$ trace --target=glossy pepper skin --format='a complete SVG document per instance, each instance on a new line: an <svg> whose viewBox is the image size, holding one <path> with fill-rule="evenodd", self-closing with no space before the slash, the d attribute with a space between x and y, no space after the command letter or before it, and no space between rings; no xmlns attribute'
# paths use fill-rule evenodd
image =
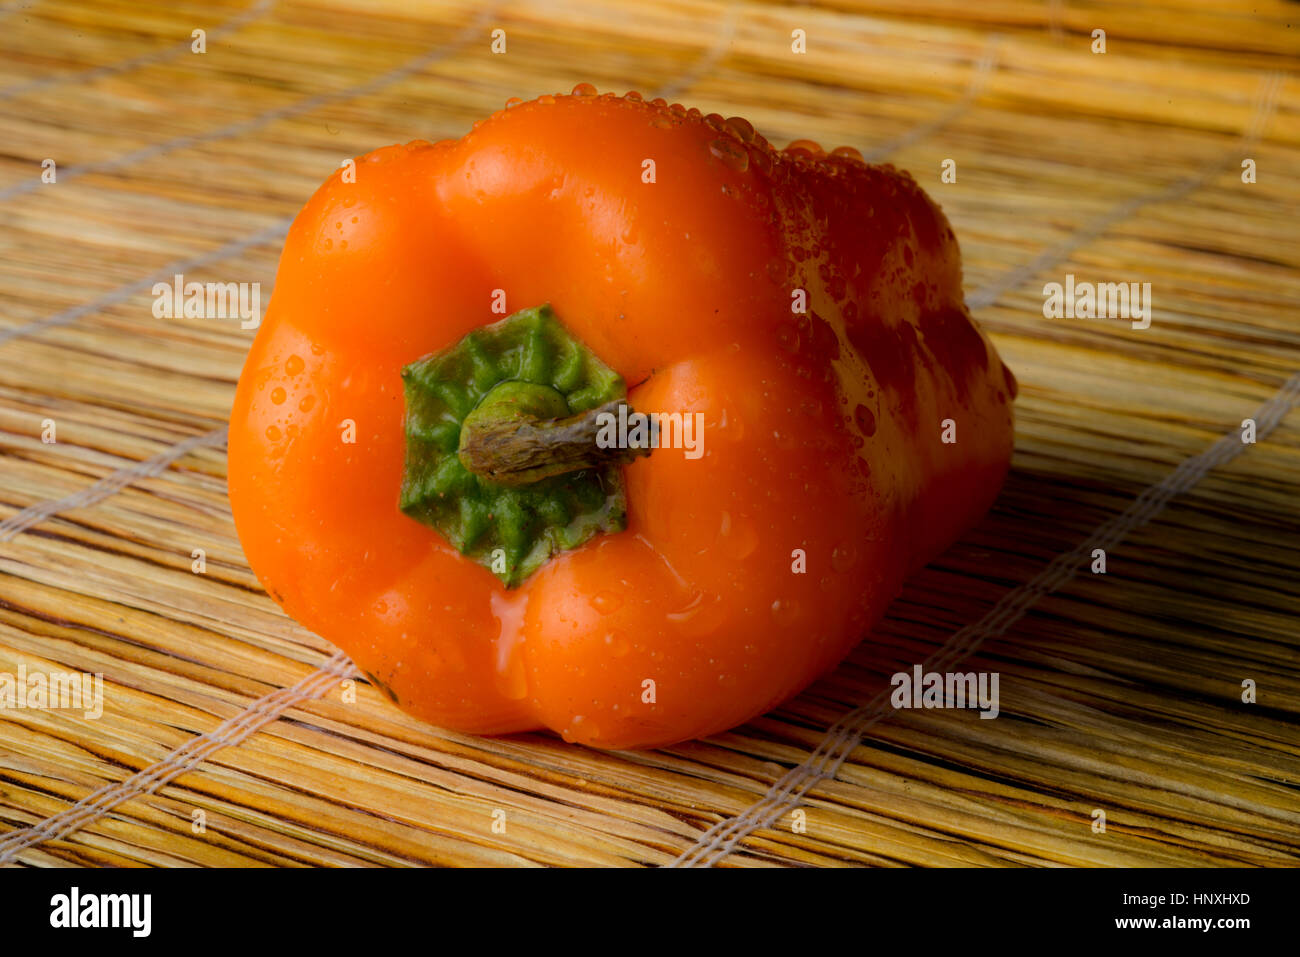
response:
<svg viewBox="0 0 1300 957"><path fill-rule="evenodd" d="M1014 380L963 305L959 248L946 218L909 175L801 141L777 152L744 121L582 88L498 111L460 140L386 147L357 160L354 184L336 172L306 204L288 235L269 309L249 353L231 414L229 493L243 548L263 585L291 616L345 650L409 712L436 725L474 734L552 728L570 741L606 748L650 748L723 731L778 705L839 662L898 594L905 575L930 560L983 515L1000 489L1012 450ZM491 307L502 289L510 312L548 303L568 330L622 376L636 409L704 413L703 457L663 448L624 467L628 528L561 553L513 589L396 507L403 476L403 367L503 317Z"/></svg>

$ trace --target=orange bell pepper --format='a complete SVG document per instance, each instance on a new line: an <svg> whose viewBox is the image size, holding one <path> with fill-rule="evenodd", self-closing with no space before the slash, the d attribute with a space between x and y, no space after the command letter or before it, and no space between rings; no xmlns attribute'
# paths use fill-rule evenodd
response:
<svg viewBox="0 0 1300 957"><path fill-rule="evenodd" d="M781 703L840 662L901 589L901 582L980 518L998 493L1011 457L1015 382L963 305L959 248L945 216L907 174L801 140L777 151L746 122L579 86L572 94L509 104L459 140L384 147L328 178L295 220L282 255L273 298L250 351L235 397L229 435L229 494L242 545L263 586L291 616L345 650L404 710L463 733L504 733L550 727L569 741L605 748L654 747L726 730ZM624 449L548 472L590 430L595 407L703 416L698 456L682 448ZM501 461L526 451L534 458L510 479ZM473 459L493 439L515 447ZM563 443L536 434L567 430Z"/></svg>

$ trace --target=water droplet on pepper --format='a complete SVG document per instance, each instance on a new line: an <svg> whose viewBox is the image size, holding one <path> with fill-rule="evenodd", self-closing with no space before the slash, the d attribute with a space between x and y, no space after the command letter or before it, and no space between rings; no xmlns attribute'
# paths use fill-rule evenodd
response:
<svg viewBox="0 0 1300 957"><path fill-rule="evenodd" d="M624 603L622 596L614 592L606 591L601 591L592 596L591 601L592 606L602 615L608 615L618 610Z"/></svg>
<svg viewBox="0 0 1300 957"><path fill-rule="evenodd" d="M749 158L747 150L730 140L720 138L712 141L709 145L710 153L729 168L742 173L748 168Z"/></svg>
<svg viewBox="0 0 1300 957"><path fill-rule="evenodd" d="M734 560L742 560L751 555L758 548L759 540L757 531L753 522L741 516L734 518L728 512L724 512L718 539L720 548L726 556Z"/></svg>
<svg viewBox="0 0 1300 957"><path fill-rule="evenodd" d="M725 122L725 126L742 140L747 143L753 140L754 134L754 128L750 122L740 117L730 117Z"/></svg>
<svg viewBox="0 0 1300 957"><path fill-rule="evenodd" d="M796 139L786 146L784 152L794 152L801 151L806 152L814 156L820 156L824 155L823 149L817 142L806 139Z"/></svg>
<svg viewBox="0 0 1300 957"><path fill-rule="evenodd" d="M831 566L834 571L841 573L849 571L858 562L858 548L853 542L846 542L838 545L832 550L831 559Z"/></svg>
<svg viewBox="0 0 1300 957"><path fill-rule="evenodd" d="M792 600L778 600L771 602L770 613L773 620L778 626L787 627L795 623L801 615L798 603Z"/></svg>
<svg viewBox="0 0 1300 957"><path fill-rule="evenodd" d="M858 404L855 409L854 414L855 423L864 436L870 437L874 435L877 427L876 420L874 413L863 404Z"/></svg>

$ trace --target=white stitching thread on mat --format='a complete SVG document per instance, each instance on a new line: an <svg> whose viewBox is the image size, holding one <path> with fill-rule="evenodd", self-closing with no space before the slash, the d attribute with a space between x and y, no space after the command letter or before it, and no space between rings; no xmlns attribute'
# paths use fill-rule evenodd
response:
<svg viewBox="0 0 1300 957"><path fill-rule="evenodd" d="M1144 206L1178 199L1198 188L1239 158L1239 152L1252 148L1274 110L1284 82L1282 75L1275 72L1264 79L1256 96L1254 114L1246 132L1234 147L1233 153L1209 163L1199 172L1182 178L1158 190L1123 201L1096 217L1058 244L1042 252L1027 262L1005 272L992 282L972 293L966 300L969 309L974 310L990 306L1009 290L1017 287L1045 268L1064 259L1084 244L1098 237L1109 228L1131 216Z"/></svg>
<svg viewBox="0 0 1300 957"><path fill-rule="evenodd" d="M1109 551L1132 531L1150 522L1170 500L1198 483L1206 473L1240 454L1246 447L1236 430L1223 436L1204 451L1185 460L1159 482L1145 489L1123 512L1099 526L1088 539L1067 552L1059 554L1037 576L1003 596L982 619L957 631L922 667L928 671L946 671L977 650L986 639L1000 637L1040 599L1072 580L1098 547ZM830 728L812 755L773 784L764 798L739 815L711 828L669 866L712 866L733 850L739 840L756 829L769 827L795 805L816 783L834 777L868 729L890 714L889 691L881 691L866 704L844 715ZM1290 410L1300 404L1300 372L1296 373L1253 414L1257 424L1257 442L1267 436Z"/></svg>
<svg viewBox="0 0 1300 957"><path fill-rule="evenodd" d="M739 12L737 5L732 4L727 7L717 38L708 51L701 57L682 75L675 81L662 87L653 94L652 98L670 99L696 84L703 75L711 71L725 55L734 37Z"/></svg>
<svg viewBox="0 0 1300 957"><path fill-rule="evenodd" d="M123 285L93 301L68 308L54 315L13 327L0 329L0 344L53 327L62 326L126 301L133 296L151 289L155 282L170 281L174 275L199 269L230 258L263 244L282 239L286 234L294 218L290 215L249 236L229 242L215 249L186 260L170 263L148 277Z"/></svg>
<svg viewBox="0 0 1300 957"><path fill-rule="evenodd" d="M0 102L52 86L67 83L78 84L91 82L98 79L169 59L190 52L193 38L187 37L179 43L117 62L81 71L48 76L0 89ZM256 4L207 32L206 40L210 42L241 27L266 13L276 0L259 0Z"/></svg>
<svg viewBox="0 0 1300 957"><path fill-rule="evenodd" d="M1131 531L1150 521L1174 495L1181 494L1201 479L1206 472L1240 453L1245 445L1231 432L1202 453L1185 460L1160 482L1146 489L1124 512L1103 524L1081 546L1059 555L1036 577L1008 593L979 621L956 632L923 667L927 670L946 670L978 648L985 639L1005 633L1042 596L1056 590L1074 577L1081 562L1096 547L1108 548ZM733 817L711 826L668 867L711 867L731 852L746 835L775 822L818 782L833 777L869 728L889 714L888 692L880 692L866 704L842 716L827 732L811 755L776 781L759 801ZM1093 238L1120 219L1113 214L1120 209L1130 214L1153 201L1179 197L1223 168L1227 160L1220 160L1195 177L1186 178L1149 196L1127 200L1083 227L1083 234ZM1023 281L1082 244L1068 240L1023 265L1014 267L982 289L981 305L991 304L1009 287L1008 276ZM1255 413L1258 440L1270 432L1300 397L1300 373L1296 373ZM1282 84L1282 75L1273 72L1261 83L1252 120L1234 152L1258 139L1275 107Z"/></svg>
<svg viewBox="0 0 1300 957"><path fill-rule="evenodd" d="M871 150L863 153L863 159L871 164L890 154L897 152L946 127L968 110L983 93L991 75L998 67L1000 35L994 34L989 36L985 48L963 95L952 107L933 120L920 124L902 135Z"/></svg>
<svg viewBox="0 0 1300 957"><path fill-rule="evenodd" d="M85 488L59 499L40 502L21 510L0 523L0 542L7 542L30 527L64 511L88 507L120 491L138 480L159 475L173 463L195 449L222 445L225 441L228 428L223 427L178 442L152 457L115 471Z"/></svg>
<svg viewBox="0 0 1300 957"><path fill-rule="evenodd" d="M0 865L6 864L24 849L45 841L58 839L93 822L123 802L134 797L153 793L221 748L236 745L294 705L322 697L339 681L352 676L356 672L347 656L338 651L319 669L291 687L278 689L259 699L246 710L226 721L213 730L196 736L162 760L119 783L101 788L62 811L37 824L12 831L0 838Z"/></svg>
<svg viewBox="0 0 1300 957"><path fill-rule="evenodd" d="M300 115L331 103L367 95L401 80L450 55L469 43L494 14L495 7L480 11L473 21L450 41L431 48L386 73L367 81L341 90L319 93L217 129L195 134L188 134L155 144L106 160L65 168L59 172L59 183L88 174L114 171L138 162L177 150L226 139L257 129L270 123ZM43 184L39 178L31 177L0 191L0 202L41 189Z"/></svg>
<svg viewBox="0 0 1300 957"><path fill-rule="evenodd" d="M1048 10L1049 32L1054 39L1062 39L1064 34L1062 27L1062 9L1064 5L1064 0L1049 0Z"/></svg>

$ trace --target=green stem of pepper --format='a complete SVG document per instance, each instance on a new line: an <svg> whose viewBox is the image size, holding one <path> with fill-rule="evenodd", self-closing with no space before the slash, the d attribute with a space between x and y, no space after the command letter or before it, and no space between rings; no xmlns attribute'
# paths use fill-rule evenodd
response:
<svg viewBox="0 0 1300 957"><path fill-rule="evenodd" d="M603 447L620 443L598 442L602 411L618 415L626 403L626 387L619 375L565 329L548 306L538 306L473 331L447 349L420 358L403 369L407 449L398 506L409 516L439 532L454 548L496 574L507 587L515 587L557 554L579 547L597 535L617 533L626 527L626 500L620 466L650 449Z"/></svg>
<svg viewBox="0 0 1300 957"><path fill-rule="evenodd" d="M463 421L457 456L466 469L480 478L500 485L523 486L557 475L629 462L652 451L649 447L619 447L617 443L603 445L597 440L611 418L617 422L622 407L632 410L619 398L573 416L557 414L568 410L562 396L552 387L511 380L497 385Z"/></svg>

